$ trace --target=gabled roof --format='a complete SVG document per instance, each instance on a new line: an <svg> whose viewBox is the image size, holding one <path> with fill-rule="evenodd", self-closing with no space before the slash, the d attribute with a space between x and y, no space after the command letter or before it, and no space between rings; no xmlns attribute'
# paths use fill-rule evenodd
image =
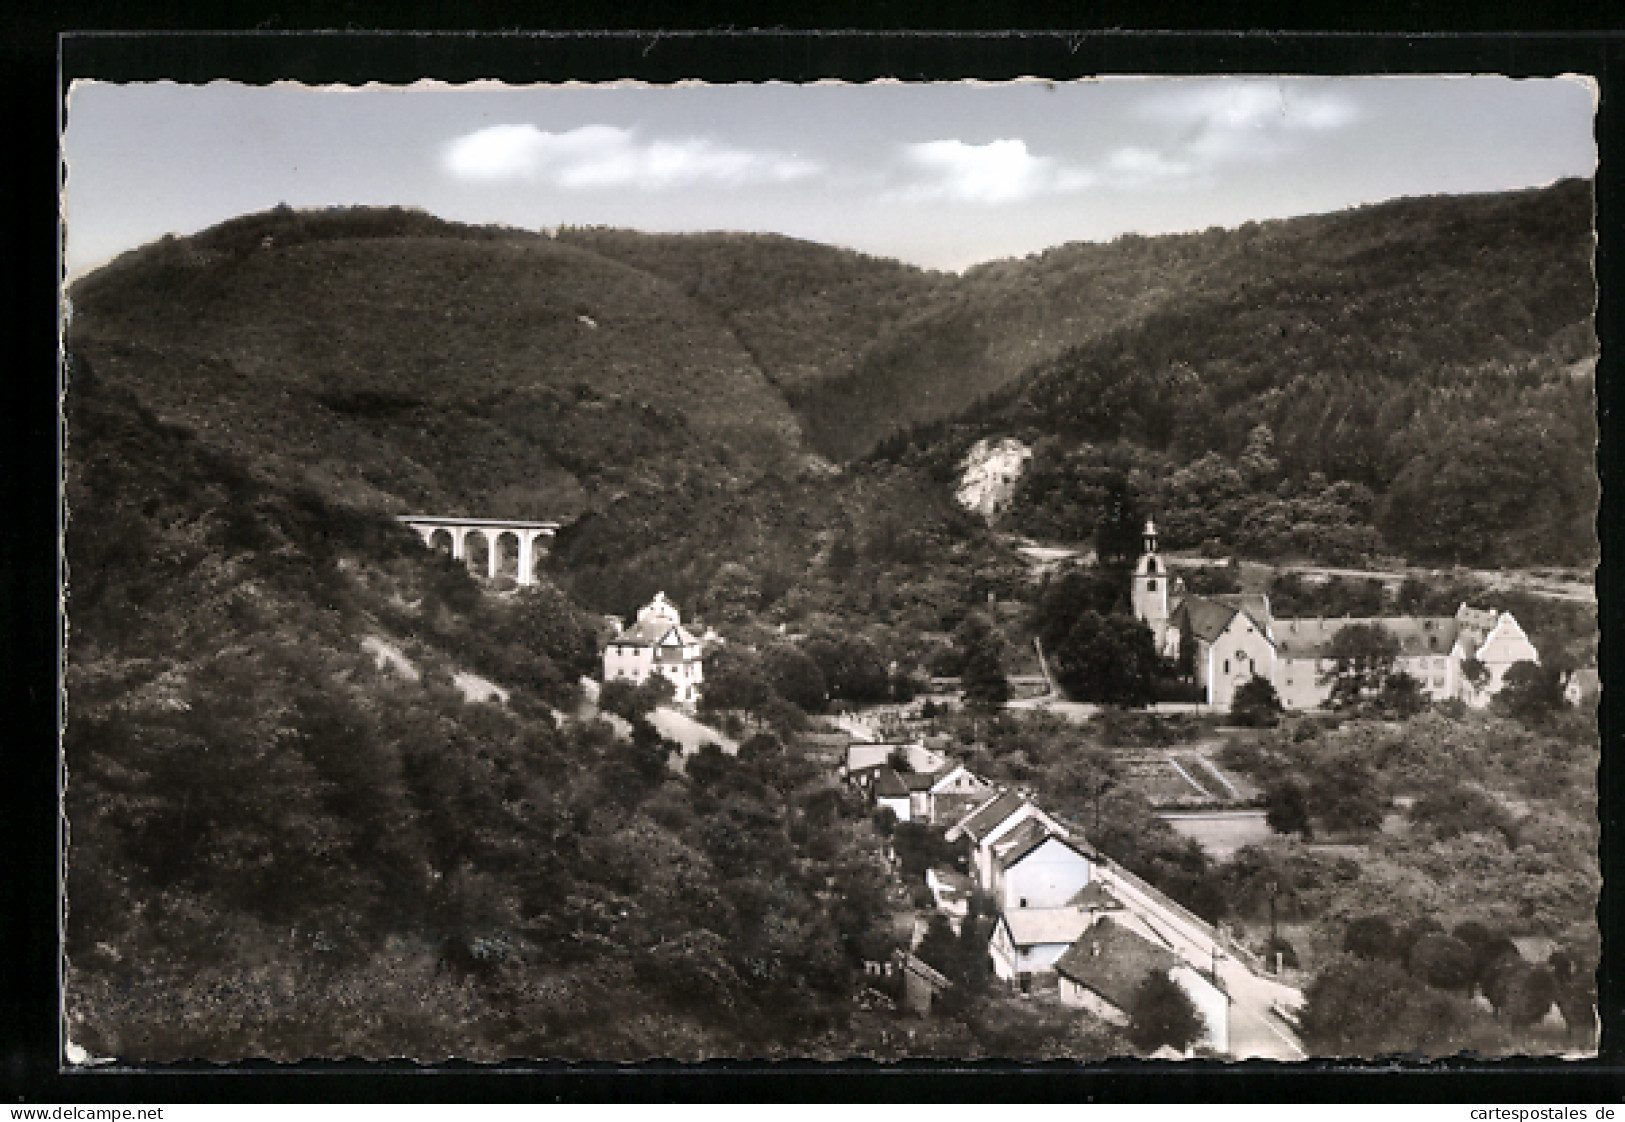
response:
<svg viewBox="0 0 1625 1122"><path fill-rule="evenodd" d="M1214 642L1228 627L1238 613L1245 615L1267 640L1271 632L1271 617L1267 599L1262 594L1228 594L1212 596L1187 595L1172 614L1176 620L1188 621L1188 625L1180 623L1181 630L1188 630L1198 638L1210 643Z"/></svg>
<svg viewBox="0 0 1625 1122"><path fill-rule="evenodd" d="M877 798L884 797L890 798L905 797L909 796L909 788L899 776L895 770L889 767L882 767L877 772L873 787L873 793Z"/></svg>
<svg viewBox="0 0 1625 1122"><path fill-rule="evenodd" d="M609 645L638 646L656 646L661 644L675 631L678 642L686 646L697 644L697 640L680 625L661 618L651 618L639 621L609 640Z"/></svg>
<svg viewBox="0 0 1625 1122"><path fill-rule="evenodd" d="M1210 643L1214 642L1224 631L1238 610L1206 597L1190 595L1181 602L1177 614L1181 630L1187 630L1197 638Z"/></svg>
<svg viewBox="0 0 1625 1122"><path fill-rule="evenodd" d="M1075 842L1057 833L1052 832L1035 819L1030 819L1011 834L1023 834L1028 825L1040 826L1038 833L1025 835L1019 844L1010 848L1004 848L1002 838L995 856L1006 870L1013 867L1047 842L1052 840L1064 846L1087 861L1093 856Z"/></svg>
<svg viewBox="0 0 1625 1122"><path fill-rule="evenodd" d="M1213 599L1225 606L1232 607L1246 615L1260 631L1268 634L1271 629L1272 616L1267 597L1261 593L1216 594Z"/></svg>
<svg viewBox="0 0 1625 1122"><path fill-rule="evenodd" d="M1049 831L1042 821L1035 816L1026 819L993 844L992 853L995 860L1003 864L1014 863L1006 860L1013 851L1026 852L1049 836Z"/></svg>
<svg viewBox="0 0 1625 1122"><path fill-rule="evenodd" d="M1089 928L1092 918L1087 911L1070 907L1036 909L1006 909L1000 918L1009 931L1013 943L1019 947L1040 945L1073 944Z"/></svg>
<svg viewBox="0 0 1625 1122"><path fill-rule="evenodd" d="M1004 790L985 803L954 828L957 832L966 834L979 843L1002 823L1026 804L1026 800L1014 791Z"/></svg>
<svg viewBox="0 0 1625 1122"><path fill-rule="evenodd" d="M935 790L939 785L961 772L977 784L985 788L989 785L971 772L963 765L951 761L930 775L931 789Z"/></svg>
<svg viewBox="0 0 1625 1122"><path fill-rule="evenodd" d="M1100 920L1073 943L1055 964L1056 971L1063 976L1093 991L1116 1008L1126 1011L1130 1006L1135 990L1153 972L1165 972L1180 965L1180 959L1167 949L1156 945L1107 917Z"/></svg>
<svg viewBox="0 0 1625 1122"><path fill-rule="evenodd" d="M1068 901L1068 907L1102 910L1120 910L1125 906L1098 880L1092 879Z"/></svg>

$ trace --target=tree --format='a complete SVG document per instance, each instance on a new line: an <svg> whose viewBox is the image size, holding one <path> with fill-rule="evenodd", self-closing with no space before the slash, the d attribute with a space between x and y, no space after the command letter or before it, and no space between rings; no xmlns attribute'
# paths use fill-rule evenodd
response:
<svg viewBox="0 0 1625 1122"><path fill-rule="evenodd" d="M974 650L966 661L962 677L962 687L967 704L978 711L989 713L1002 709L1011 696L1010 684L1000 663L996 649L990 645Z"/></svg>
<svg viewBox="0 0 1625 1122"><path fill-rule="evenodd" d="M1421 936L1411 948L1406 961L1410 972L1428 985L1445 990L1470 990L1473 983L1474 959L1472 949L1460 940L1446 934L1436 933Z"/></svg>
<svg viewBox="0 0 1625 1122"><path fill-rule="evenodd" d="M763 670L772 689L782 697L806 712L815 713L822 710L828 699L828 688L818 664L805 652L798 647L788 644L778 644L765 651L763 658Z"/></svg>
<svg viewBox="0 0 1625 1122"><path fill-rule="evenodd" d="M1376 624L1351 624L1339 630L1325 652L1334 665L1319 673L1319 684L1331 686L1330 702L1334 708L1347 708L1381 689L1392 672L1399 652L1398 642L1387 630Z"/></svg>
<svg viewBox="0 0 1625 1122"><path fill-rule="evenodd" d="M1555 659L1543 664L1525 661L1519 662L1508 668L1503 677L1501 689L1496 699L1497 707L1514 717L1527 722L1538 723L1568 706L1564 691L1564 672Z"/></svg>
<svg viewBox="0 0 1625 1122"><path fill-rule="evenodd" d="M1271 682L1255 674L1237 689L1233 698L1231 712L1231 723L1245 727L1272 727L1278 723L1282 710L1281 702Z"/></svg>
<svg viewBox="0 0 1625 1122"><path fill-rule="evenodd" d="M1419 680L1404 670L1389 674L1378 693L1378 703L1383 710L1403 718L1408 718L1422 711L1427 706L1427 697Z"/></svg>
<svg viewBox="0 0 1625 1122"><path fill-rule="evenodd" d="M1471 1007L1463 998L1418 985L1403 969L1393 963L1343 956L1319 972L1305 990L1305 1001L1299 1020L1302 1038L1313 1054L1371 1056L1400 1052L1421 1052L1432 1055L1450 1054L1469 1042L1474 1018Z"/></svg>
<svg viewBox="0 0 1625 1122"><path fill-rule="evenodd" d="M1314 836L1304 789L1293 779L1282 779L1271 785L1266 792L1266 823L1273 832L1285 835L1295 833L1302 835L1306 840Z"/></svg>
<svg viewBox="0 0 1625 1122"><path fill-rule="evenodd" d="M758 658L746 652L725 647L713 653L707 661L704 681L701 688L701 705L708 710L759 713L773 693Z"/></svg>
<svg viewBox="0 0 1625 1122"><path fill-rule="evenodd" d="M1095 544L1098 563L1107 570L1122 570L1131 567L1141 552L1143 527L1146 520L1142 509L1124 471L1113 467L1105 481L1105 503L1095 530Z"/></svg>
<svg viewBox="0 0 1625 1122"><path fill-rule="evenodd" d="M1188 995L1164 970L1156 970L1147 975L1136 989L1130 1001L1128 1035L1134 1046L1144 1052L1151 1052L1166 1045L1184 1053L1205 1036L1205 1021Z"/></svg>
<svg viewBox="0 0 1625 1122"><path fill-rule="evenodd" d="M1353 748L1321 761L1315 773L1309 793L1310 808L1328 830L1366 835L1380 828L1388 803L1377 787L1376 776L1371 764Z"/></svg>
<svg viewBox="0 0 1625 1122"><path fill-rule="evenodd" d="M1051 659L1055 678L1064 691L1075 700L1112 704L1142 706L1154 700L1154 681L1160 662L1149 627L1127 615L1102 616L1090 610L1079 615L1062 643L1053 649Z"/></svg>
<svg viewBox="0 0 1625 1122"><path fill-rule="evenodd" d="M1343 948L1346 952L1368 960L1390 960L1394 958L1396 948L1395 935L1391 922L1383 916L1366 916L1351 920L1345 928Z"/></svg>

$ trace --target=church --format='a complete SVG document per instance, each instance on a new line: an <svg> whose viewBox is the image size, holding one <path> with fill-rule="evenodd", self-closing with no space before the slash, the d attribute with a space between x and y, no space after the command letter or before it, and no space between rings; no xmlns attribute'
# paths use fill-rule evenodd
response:
<svg viewBox="0 0 1625 1122"><path fill-rule="evenodd" d="M1379 626L1399 643L1396 668L1416 678L1429 700L1457 699L1472 707L1484 707L1502 685L1506 673L1516 662L1539 662L1538 652L1510 613L1476 609L1463 604L1453 616L1406 616L1355 618L1273 618L1265 593L1200 596L1170 588L1170 576L1158 550L1155 524L1148 519L1134 573L1131 597L1134 614L1151 629L1159 652L1175 658L1185 635L1193 641L1195 678L1209 707L1229 709L1239 688L1256 675L1271 682L1284 708L1302 710L1323 708L1332 690L1320 677L1334 665L1328 651L1337 633L1352 624Z"/></svg>

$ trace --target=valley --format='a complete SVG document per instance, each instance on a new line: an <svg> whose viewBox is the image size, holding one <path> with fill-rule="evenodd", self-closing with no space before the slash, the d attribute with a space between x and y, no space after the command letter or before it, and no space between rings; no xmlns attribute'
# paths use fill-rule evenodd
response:
<svg viewBox="0 0 1625 1122"><path fill-rule="evenodd" d="M1580 671L1596 674L1594 395L1589 184L1569 180L1535 192L1422 199L1208 233L1071 245L950 275L776 236L460 226L396 207L264 212L135 250L73 284L66 337L68 1008L71 1038L92 1055L148 1059L333 1056L585 1059L1146 1055L1122 1023L1068 1006L1053 971L1029 987L988 973L996 886L980 884L951 935L933 934L926 868L971 876L949 822L904 822L844 767L853 740L933 751L989 789L1040 807L1092 863L1234 954L1205 968L1250 1010L1231 1055L1388 1047L1424 1023L1441 1052L1572 1045L1594 941L1596 716ZM1517 620L1542 662L1495 700L1425 695L1360 683L1328 709L1209 702L1190 658L1136 614L1143 527L1155 516L1169 578L1190 598L1269 596L1281 618L1449 617L1462 604ZM704 657L694 702L608 682L604 649L656 601L677 605ZM1398 1036L1360 1037L1332 997L1363 971L1382 975ZM469 555L400 521L429 513L452 527L521 526L537 536ZM1425 937L1460 932L1484 958L1465 981L1412 951ZM952 995L913 1010L901 974L925 959ZM1305 995L1307 1021L1270 1021L1281 989ZM902 804L942 775L904 766ZM898 934L900 896L925 925Z"/></svg>

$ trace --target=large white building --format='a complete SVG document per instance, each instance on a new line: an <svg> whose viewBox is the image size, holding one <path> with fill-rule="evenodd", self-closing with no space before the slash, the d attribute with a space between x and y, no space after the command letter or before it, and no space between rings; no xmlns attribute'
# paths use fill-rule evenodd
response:
<svg viewBox="0 0 1625 1122"><path fill-rule="evenodd" d="M1436 701L1455 699L1477 708L1488 704L1514 663L1539 661L1538 652L1511 614L1461 605L1453 616L1426 617L1410 616L1354 618L1273 618L1268 597L1260 593L1210 596L1178 595L1170 602L1167 570L1156 550L1156 531L1148 520L1143 551L1133 577L1132 600L1135 616L1150 626L1160 651L1173 658L1185 634L1193 639L1195 680L1203 688L1206 705L1229 709L1236 691L1255 675L1271 682L1284 708L1303 710L1323 707L1332 689L1321 676L1335 665L1329 648L1341 630L1355 624L1378 626L1399 644L1395 667L1417 679L1425 695Z"/></svg>
<svg viewBox="0 0 1625 1122"><path fill-rule="evenodd" d="M674 688L674 700L683 704L695 704L703 677L702 643L683 627L678 609L660 591L651 602L640 610L633 626L624 629L608 641L603 658L603 682L624 681L640 684L654 674L659 674L670 680Z"/></svg>

